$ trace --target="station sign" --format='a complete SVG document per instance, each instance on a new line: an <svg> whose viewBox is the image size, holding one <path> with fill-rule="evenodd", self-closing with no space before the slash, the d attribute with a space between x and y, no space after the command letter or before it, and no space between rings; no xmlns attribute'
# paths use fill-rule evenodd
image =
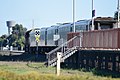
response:
<svg viewBox="0 0 120 80"><path fill-rule="evenodd" d="M54 35L53 37L53 41L56 41L60 39L60 35Z"/></svg>

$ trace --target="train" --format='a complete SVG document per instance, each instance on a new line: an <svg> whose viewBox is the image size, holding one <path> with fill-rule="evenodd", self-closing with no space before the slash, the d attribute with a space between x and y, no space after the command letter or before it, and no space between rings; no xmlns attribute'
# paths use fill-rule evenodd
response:
<svg viewBox="0 0 120 80"><path fill-rule="evenodd" d="M32 53L36 53L36 47L38 46L38 52L41 53L46 53L52 50L53 49L54 49L63 43L67 41L67 34L71 32L73 32L74 26L73 26L74 24L72 23L61 23L63 24L59 24L51 26L52 27L37 28L27 31L25 35L25 52ZM80 20L76 22L75 21L75 29L76 31L74 32L82 32L90 30L90 24L91 20ZM35 36L36 32L34 31L38 31L40 32L40 36L39 40L41 40L37 43L39 44L37 46L36 43L36 38Z"/></svg>
<svg viewBox="0 0 120 80"><path fill-rule="evenodd" d="M69 33L74 32L74 24L72 23L59 23L59 24L48 27L38 28L33 29L26 32L25 37L25 52L32 53L47 53L59 46L63 43L67 42L71 37L72 37L70 33L70 36L68 36ZM93 32L98 31L98 32L94 33L96 34L103 29L103 30L106 29L106 30L109 29L116 28L117 23L115 19L114 21L114 18L108 17L98 17L94 19L94 28ZM75 22L75 32L77 32L77 34L83 33L84 35L85 33L84 34L85 31L87 35L87 31L92 36L92 22L91 19L87 19L89 20L79 20ZM38 31L40 32L39 42L40 43L36 44L36 40L35 35L37 30ZM85 44L81 43L85 46L83 47L89 47L85 45L88 44L88 45L90 44L86 42L89 42L89 38L90 36L89 36L86 38L82 39L84 43ZM77 43L77 41L72 41L75 43ZM93 38L91 37L92 42L95 40L92 40ZM98 44L97 42L97 47L99 47ZM36 47L38 47L38 51L37 49ZM69 44L72 45L68 47L70 47L73 45ZM98 35L96 36L97 38L98 36ZM79 44L79 39L78 42ZM92 45L94 48L93 44ZM69 39L67 38L69 37ZM96 35L93 35L94 36Z"/></svg>

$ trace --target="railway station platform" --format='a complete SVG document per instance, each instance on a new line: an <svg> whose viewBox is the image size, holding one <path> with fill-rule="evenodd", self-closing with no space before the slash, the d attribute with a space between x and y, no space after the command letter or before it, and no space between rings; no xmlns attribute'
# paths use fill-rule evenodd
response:
<svg viewBox="0 0 120 80"><path fill-rule="evenodd" d="M108 49L102 50L96 50L92 49L94 50L86 49L81 49L79 50L71 56L64 61L64 63L62 63L62 67L69 68L78 69L82 68L80 69L84 68L88 70L95 68L95 69L102 70L108 70L116 72L120 72L120 50L106 50Z"/></svg>

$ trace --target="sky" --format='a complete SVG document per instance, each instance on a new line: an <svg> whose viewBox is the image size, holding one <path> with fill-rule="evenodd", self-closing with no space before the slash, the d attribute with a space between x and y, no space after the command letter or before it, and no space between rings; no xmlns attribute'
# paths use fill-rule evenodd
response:
<svg viewBox="0 0 120 80"><path fill-rule="evenodd" d="M49 27L56 24L57 23L62 23L73 22L73 10L72 8L73 4L73 0L0 0L0 36L4 34L8 34L8 30L6 25L6 21L8 21L12 20L16 22L16 24L21 24L28 29L28 30L32 28L33 22L34 19L34 27L38 27L40 28L45 27ZM113 17L115 12L117 9L117 1L119 0L93 0L94 1L95 17ZM92 0L79 0L75 0L75 21L80 20L87 19L91 19L91 18Z"/></svg>

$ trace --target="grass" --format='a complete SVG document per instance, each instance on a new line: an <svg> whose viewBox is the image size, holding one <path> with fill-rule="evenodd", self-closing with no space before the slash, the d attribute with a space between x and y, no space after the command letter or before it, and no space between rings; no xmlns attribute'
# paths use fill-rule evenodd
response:
<svg viewBox="0 0 120 80"><path fill-rule="evenodd" d="M0 62L0 80L120 80L120 78L113 78L109 76L110 77L106 77L96 76L91 72L83 72L78 70L66 69L61 69L61 74L60 76L56 76L55 71L56 69L52 67L47 67L43 65L45 63L41 63L27 62Z"/></svg>
<svg viewBox="0 0 120 80"><path fill-rule="evenodd" d="M54 74L55 72L55 68L49 67L47 67L43 64L45 63L41 63L29 62L0 62L0 70L4 70L16 73L17 74L21 74L25 73L29 71L35 71L41 73L50 73Z"/></svg>

